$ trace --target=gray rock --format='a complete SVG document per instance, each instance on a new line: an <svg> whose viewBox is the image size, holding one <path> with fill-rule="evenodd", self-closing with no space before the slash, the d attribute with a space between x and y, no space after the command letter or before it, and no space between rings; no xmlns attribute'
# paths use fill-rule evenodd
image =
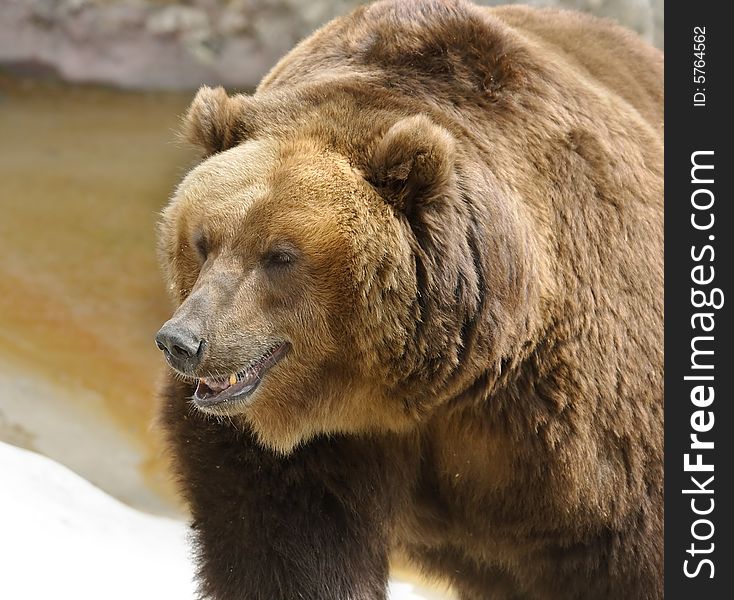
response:
<svg viewBox="0 0 734 600"><path fill-rule="evenodd" d="M123 87L176 89L195 88L204 83L251 89L283 53L315 29L337 15L344 14L360 3L356 0L310 0L193 0L177 3L166 0L4 0L0 6L0 64L13 64L29 70L52 71L64 80L99 82ZM571 8L614 19L636 31L644 38L663 48L663 0L523 0L525 4ZM501 4L492 0L479 0L479 4Z"/></svg>

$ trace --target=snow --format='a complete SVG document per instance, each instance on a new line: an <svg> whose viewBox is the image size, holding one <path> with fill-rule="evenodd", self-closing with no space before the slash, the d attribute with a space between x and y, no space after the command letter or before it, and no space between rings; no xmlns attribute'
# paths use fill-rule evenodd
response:
<svg viewBox="0 0 734 600"><path fill-rule="evenodd" d="M99 489L64 466L46 457L0 442L0 472L3 478L0 493L0 556L2 597L14 600L43 600L53 598L57 600L130 600L184 600L195 597L186 525L179 521L146 514L129 507ZM391 581L391 600L418 600L426 598L411 583Z"/></svg>
<svg viewBox="0 0 734 600"><path fill-rule="evenodd" d="M3 566L2 585L4 597L16 600L40 600L50 598L87 600L105 598L111 600L136 598L185 599L194 597L194 587L191 576L192 570L187 554L186 529L180 522L139 512L121 503L65 467L43 456L5 444L0 444L0 470L3 490L0 494L0 562Z"/></svg>

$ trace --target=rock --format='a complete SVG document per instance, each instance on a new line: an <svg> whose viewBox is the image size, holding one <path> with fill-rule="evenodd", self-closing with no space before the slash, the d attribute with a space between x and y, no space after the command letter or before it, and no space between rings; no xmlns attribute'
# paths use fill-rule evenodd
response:
<svg viewBox="0 0 734 600"><path fill-rule="evenodd" d="M198 8L185 6L167 6L160 10L151 13L147 19L145 24L147 30L155 35L163 36L168 35L193 34L210 34L210 25L208 16L204 10Z"/></svg>
<svg viewBox="0 0 734 600"><path fill-rule="evenodd" d="M254 87L276 60L301 39L334 16L345 13L360 3L356 0L314 0L305 3L300 0L193 0L180 4L159 0L3 0L0 10L0 66L9 64L28 72L54 72L63 80L96 82L131 88L188 89L206 83L246 89ZM523 0L527 4L572 8L615 19L638 32L647 40L663 47L663 0ZM500 4L495 0L479 1L483 4Z"/></svg>

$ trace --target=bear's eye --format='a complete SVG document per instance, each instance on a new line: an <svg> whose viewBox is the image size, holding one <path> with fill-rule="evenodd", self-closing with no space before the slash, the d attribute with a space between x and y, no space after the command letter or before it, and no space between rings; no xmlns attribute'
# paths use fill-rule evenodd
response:
<svg viewBox="0 0 734 600"><path fill-rule="evenodd" d="M209 245L205 235L201 232L198 232L194 239L194 245L196 249L198 254L202 261L206 261L209 251Z"/></svg>
<svg viewBox="0 0 734 600"><path fill-rule="evenodd" d="M294 249L288 248L275 248L266 252L263 258L263 261L266 266L277 267L281 267L290 265L296 261L296 253Z"/></svg>

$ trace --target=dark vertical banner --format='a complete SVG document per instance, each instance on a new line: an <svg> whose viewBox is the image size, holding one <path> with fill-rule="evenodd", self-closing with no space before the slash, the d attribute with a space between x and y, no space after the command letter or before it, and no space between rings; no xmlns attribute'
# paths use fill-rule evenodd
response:
<svg viewBox="0 0 734 600"><path fill-rule="evenodd" d="M734 396L732 386L734 379L732 312L734 305L733 193L734 163L732 152L732 60L734 56L734 37L725 14L728 2L666 2L665 19L665 392L665 570L665 599L728 599L734 597L734 533L732 529L734 457Z"/></svg>

